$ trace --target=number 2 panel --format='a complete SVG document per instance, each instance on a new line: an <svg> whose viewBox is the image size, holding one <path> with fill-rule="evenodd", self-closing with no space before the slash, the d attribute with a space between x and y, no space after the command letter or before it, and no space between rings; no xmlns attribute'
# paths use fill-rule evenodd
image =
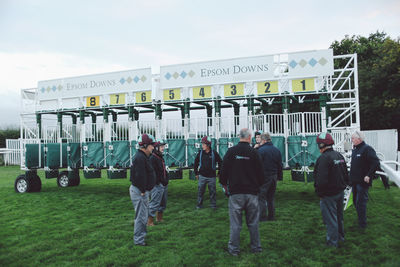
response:
<svg viewBox="0 0 400 267"><path fill-rule="evenodd" d="M262 82L258 82L257 85L257 89L258 95L279 94L278 87L278 81L264 81Z"/></svg>

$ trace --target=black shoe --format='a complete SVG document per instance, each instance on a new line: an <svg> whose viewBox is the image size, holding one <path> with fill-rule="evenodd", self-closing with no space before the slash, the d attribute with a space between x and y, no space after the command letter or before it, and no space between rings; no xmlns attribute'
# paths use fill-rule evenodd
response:
<svg viewBox="0 0 400 267"><path fill-rule="evenodd" d="M260 248L258 249L253 249L252 248L251 253L257 254L255 253L261 253L262 251L262 249Z"/></svg>
<svg viewBox="0 0 400 267"><path fill-rule="evenodd" d="M143 243L135 244L137 246L147 246L147 245L144 241Z"/></svg>

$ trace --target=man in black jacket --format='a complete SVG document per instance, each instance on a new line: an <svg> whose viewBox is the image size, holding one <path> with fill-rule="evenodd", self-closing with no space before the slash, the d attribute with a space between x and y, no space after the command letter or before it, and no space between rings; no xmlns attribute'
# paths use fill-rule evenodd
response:
<svg viewBox="0 0 400 267"><path fill-rule="evenodd" d="M148 134L143 134L138 141L140 148L135 155L130 170L130 179L131 183L130 190L130 196L135 210L134 231L134 244L137 245L146 246L145 237L147 233L146 229L146 225L148 218L149 193L154 187L156 180L155 173L149 158L154 148L154 144L155 142L154 137Z"/></svg>
<svg viewBox="0 0 400 267"><path fill-rule="evenodd" d="M195 159L194 166L194 170L196 177L198 181L198 199L196 208L198 209L202 208L203 198L205 191L207 183L210 196L210 205L212 209L216 209L216 170L219 170L221 165L222 161L218 153L211 149L211 140L208 136L204 136L201 141L202 145L202 150L200 150Z"/></svg>
<svg viewBox="0 0 400 267"><path fill-rule="evenodd" d="M366 211L367 207L368 195L368 190L371 185L372 187L372 178L376 171L379 167L380 163L375 151L371 146L367 145L364 141L365 137L363 133L359 131L355 131L352 135L351 139L354 146L352 153L351 161L350 176L350 181L352 186L353 194L353 202L357 211L358 217L358 223L361 228L365 228L367 225Z"/></svg>
<svg viewBox="0 0 400 267"><path fill-rule="evenodd" d="M274 197L276 189L277 181L278 179L281 180L283 175L283 169L281 153L279 149L275 147L272 143L272 139L269 133L262 133L261 136L261 145L258 149L259 154L263 165L264 179L264 183L261 187L259 195L260 221L271 221L275 219L275 214ZM268 217L267 214L267 206L268 208Z"/></svg>
<svg viewBox="0 0 400 267"><path fill-rule="evenodd" d="M152 155L151 154L150 161L155 171L156 177L156 184L151 192L151 199L149 205L149 209L148 226L154 226L154 217L158 214L156 220L159 222L163 221L163 213L166 207L167 199L168 174L166 170L165 162L163 156L164 149L166 144L163 140L160 140L155 143L155 148Z"/></svg>
<svg viewBox="0 0 400 267"><path fill-rule="evenodd" d="M315 181L314 185L316 193L320 198L320 205L323 221L327 228L326 243L329 246L338 247L340 241L344 241L343 208L344 190L349 182L347 167L344 157L340 153L333 150L332 146L334 143L332 136L328 133L321 133L317 138L317 142L321 155L317 160L315 165L314 172Z"/></svg>
<svg viewBox="0 0 400 267"><path fill-rule="evenodd" d="M220 182L229 193L230 239L228 245L228 251L232 256L237 256L240 251L240 234L242 223L242 211L245 210L246 222L249 230L251 243L251 251L254 253L261 252L261 247L258 227L259 221L258 192L263 182L263 173L261 160L256 150L250 146L251 142L251 131L248 129L242 129L240 132L240 141L236 146L229 148L224 157L222 167L220 178Z"/></svg>

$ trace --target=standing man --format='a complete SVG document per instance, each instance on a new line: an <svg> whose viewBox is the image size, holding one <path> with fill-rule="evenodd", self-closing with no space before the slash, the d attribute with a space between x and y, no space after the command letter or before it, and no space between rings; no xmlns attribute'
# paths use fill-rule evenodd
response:
<svg viewBox="0 0 400 267"><path fill-rule="evenodd" d="M334 143L332 136L328 133L321 133L317 138L317 142L321 155L317 160L315 165L314 172L315 181L314 184L315 190L320 199L320 207L324 224L326 225L327 232L326 237L326 242L327 246L338 247L340 241L344 241L343 208L344 190L349 182L347 167L344 157L340 153L333 150L332 146Z"/></svg>
<svg viewBox="0 0 400 267"><path fill-rule="evenodd" d="M201 139L202 148L197 155L195 159L194 166L194 170L196 177L198 181L198 199L196 208L198 209L202 208L203 201L203 197L205 192L206 185L208 184L208 188L210 196L210 205L212 209L216 210L216 170L220 168L222 161L218 153L211 149L211 140L207 135Z"/></svg>
<svg viewBox="0 0 400 267"><path fill-rule="evenodd" d="M155 171L156 177L156 184L151 192L151 199L149 205L149 209L148 226L154 226L154 218L157 212L156 220L159 222L163 221L163 211L166 209L167 195L168 175L163 155L166 143L162 140L160 140L155 143L155 148L152 155L151 154L150 161Z"/></svg>
<svg viewBox="0 0 400 267"><path fill-rule="evenodd" d="M246 128L240 130L240 141L236 146L230 147L224 157L221 171L220 182L229 193L230 239L228 245L228 251L231 255L236 256L240 253L240 233L242 225L242 211L245 210L246 222L249 230L251 243L251 252L257 253L262 251L258 229L259 219L258 195L260 187L264 181L263 176L263 172L261 160L256 150L251 147L251 131Z"/></svg>
<svg viewBox="0 0 400 267"><path fill-rule="evenodd" d="M255 135L255 143L253 147L253 148L258 149L261 145L261 136L262 132L260 131L256 131L254 135Z"/></svg>
<svg viewBox="0 0 400 267"><path fill-rule="evenodd" d="M366 211L367 208L368 194L369 187L372 186L372 178L375 172L379 167L380 163L375 151L372 147L368 145L364 142L366 136L360 131L356 131L352 134L351 139L354 147L352 152L350 174L350 181L352 186L353 194L353 202L357 211L359 227L362 228L366 228L367 224Z"/></svg>
<svg viewBox="0 0 400 267"><path fill-rule="evenodd" d="M277 180L282 179L283 175L283 171L282 159L280 150L273 145L271 137L269 133L262 133L261 136L261 144L258 150L262 163L264 176L264 182L260 189L259 198L260 217L260 221L271 221L275 219L274 195L276 190ZM268 217L267 214L267 206L268 208Z"/></svg>
<svg viewBox="0 0 400 267"><path fill-rule="evenodd" d="M130 170L130 179L131 183L130 190L130 196L135 210L134 231L134 245L146 246L145 237L147 233L146 224L148 219L149 193L153 188L156 180L155 173L149 158L154 148L155 141L153 136L148 134L143 134L138 141L140 148L135 155Z"/></svg>

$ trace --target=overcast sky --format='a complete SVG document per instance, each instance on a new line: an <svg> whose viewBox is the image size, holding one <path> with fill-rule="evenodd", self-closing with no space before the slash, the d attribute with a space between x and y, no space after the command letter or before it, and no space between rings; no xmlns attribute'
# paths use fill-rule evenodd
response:
<svg viewBox="0 0 400 267"><path fill-rule="evenodd" d="M159 66L179 63L262 55L277 53L328 48L334 40L341 40L346 35L367 35L378 30L387 32L392 38L400 37L400 1L384 0L325 1L321 0L286 1L265 1L207 0L195 1L171 0L167 1L157 0L86 1L78 0L57 1L53 0L0 0L0 128L10 125L17 125L19 121L20 100L20 88L35 88L38 81L66 77L139 68L152 67L154 72L159 72Z"/></svg>

